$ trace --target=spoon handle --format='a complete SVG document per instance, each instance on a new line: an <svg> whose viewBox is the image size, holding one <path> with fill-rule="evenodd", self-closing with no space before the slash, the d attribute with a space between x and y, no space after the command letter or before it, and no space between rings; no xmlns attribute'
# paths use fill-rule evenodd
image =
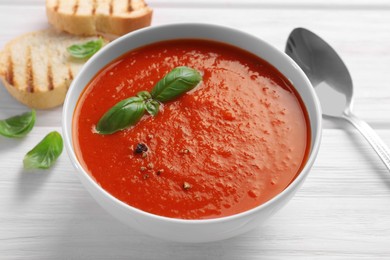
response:
<svg viewBox="0 0 390 260"><path fill-rule="evenodd" d="M371 126L370 126L364 121L360 119L351 113L343 114L343 118L350 122L352 125L356 127L365 138L371 145L377 153L381 159L388 169L390 172L390 151L388 147L373 129Z"/></svg>

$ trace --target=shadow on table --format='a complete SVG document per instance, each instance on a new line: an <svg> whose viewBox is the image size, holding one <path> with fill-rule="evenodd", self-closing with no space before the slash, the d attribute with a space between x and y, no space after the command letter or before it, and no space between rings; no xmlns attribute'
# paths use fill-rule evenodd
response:
<svg viewBox="0 0 390 260"><path fill-rule="evenodd" d="M22 146L25 141L25 137L21 138L9 138L1 136L0 137L0 153L4 153L8 152L17 147ZM28 152L28 147L26 147L26 152Z"/></svg>
<svg viewBox="0 0 390 260"><path fill-rule="evenodd" d="M325 122L330 122L338 128L342 129L346 132L348 137L355 146L356 144L356 148L362 156L367 163L367 164L371 166L370 168L376 170L373 172L370 174L376 174L386 185L390 190L390 181L388 169L385 166L378 155L377 155L375 151L363 136L350 124L344 120L340 119L326 119ZM390 142L386 144L390 147Z"/></svg>
<svg viewBox="0 0 390 260"><path fill-rule="evenodd" d="M254 242L249 240L257 240L256 244L259 245L258 250L261 250L261 241L258 236L251 237L250 233L224 241L199 244L186 244L173 242L169 242L153 238L135 231L126 226L112 217L107 213L88 195L86 198L72 202L73 206L73 216L67 218L68 223L61 222L61 235L58 231L58 236L54 237L48 251L48 259L54 259L58 257L62 259L157 259L162 260L167 259L222 259L227 260L236 259L240 259L244 250L248 248L248 243L253 244ZM267 228L264 233L264 239L270 236L271 229Z"/></svg>
<svg viewBox="0 0 390 260"><path fill-rule="evenodd" d="M55 170L55 166L54 168L44 170L38 169L23 169L22 162L21 164L19 172L18 180L16 184L16 196L15 196L17 204L27 203L30 199L34 197L34 194L38 192L45 183L47 183L47 179L52 175Z"/></svg>
<svg viewBox="0 0 390 260"><path fill-rule="evenodd" d="M2 84L1 80L0 83L0 103L4 107L8 108L10 109L4 109L2 108L0 111L0 120L2 120L16 115L24 112L28 111L28 108L23 105L19 104L8 92ZM4 137L0 135L0 153L10 151L11 148L19 147L19 146L23 145L25 137L21 138L10 138Z"/></svg>

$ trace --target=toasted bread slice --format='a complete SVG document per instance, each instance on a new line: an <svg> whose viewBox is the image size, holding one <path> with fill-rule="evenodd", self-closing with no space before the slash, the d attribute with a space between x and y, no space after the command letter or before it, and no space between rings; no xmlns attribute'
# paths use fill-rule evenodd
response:
<svg viewBox="0 0 390 260"><path fill-rule="evenodd" d="M77 35L89 35L104 34L120 36L137 29L151 25L152 11L143 0L46 0L46 11L49 22L58 29Z"/></svg>
<svg viewBox="0 0 390 260"><path fill-rule="evenodd" d="M67 47L73 44L79 44L99 38L97 37L87 37L75 36L62 32L58 32L53 29L45 30L25 34L8 43L0 54L0 77L4 85L11 95L24 104L32 108L43 109L51 108L62 104L64 100L66 93L72 80L85 62L85 60L76 59L71 57L67 52Z"/></svg>

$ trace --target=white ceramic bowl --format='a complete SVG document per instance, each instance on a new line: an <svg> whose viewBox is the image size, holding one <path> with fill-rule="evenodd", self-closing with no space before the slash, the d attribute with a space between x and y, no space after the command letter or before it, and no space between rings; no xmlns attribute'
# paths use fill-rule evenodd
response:
<svg viewBox="0 0 390 260"><path fill-rule="evenodd" d="M317 155L321 137L321 115L319 102L309 81L305 75L295 62L282 52L261 40L249 34L233 29L214 25L200 24L173 24L162 26L154 26L131 33L117 39L106 46L88 61L71 85L64 104L62 122L63 132L66 149L82 183L101 206L118 219L133 228L149 235L169 240L184 242L204 242L221 240L239 235L256 227L267 219L289 201L302 184L309 172ZM145 212L124 203L117 199L101 188L81 166L74 152L72 136L72 121L74 110L80 95L85 87L100 70L118 57L135 48L159 41L185 38L193 38L207 39L227 43L248 51L267 61L275 67L291 81L300 95L308 111L310 123L312 140L310 153L307 163L297 178L281 193L266 203L245 212L231 216L207 220L186 220L163 217Z"/></svg>

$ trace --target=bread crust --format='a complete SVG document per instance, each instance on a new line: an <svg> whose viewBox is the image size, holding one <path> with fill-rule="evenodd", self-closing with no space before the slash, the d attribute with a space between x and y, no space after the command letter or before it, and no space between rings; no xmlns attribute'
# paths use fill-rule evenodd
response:
<svg viewBox="0 0 390 260"><path fill-rule="evenodd" d="M96 13L97 14L78 14L62 12L55 6L49 5L48 0L46 3L46 12L49 23L58 29L76 35L83 35L87 36L99 34L110 34L120 36L135 30L145 27L150 26L152 19L153 11L150 7L146 6L139 10L136 10L130 13L109 15Z"/></svg>
<svg viewBox="0 0 390 260"><path fill-rule="evenodd" d="M93 17L89 16L76 16L69 14L65 14L56 12L53 8L46 7L46 13L49 23L53 25L56 29L70 33L76 35L95 35L97 34Z"/></svg>
<svg viewBox="0 0 390 260"><path fill-rule="evenodd" d="M56 107L62 105L64 101L67 91L69 87L70 83L64 83L64 85L56 88L50 91L44 92L39 91L31 93L26 91L21 90L12 85L10 85L8 81L3 77L1 77L1 81L12 97L13 97L17 100L23 104L31 108L40 109L48 109Z"/></svg>

